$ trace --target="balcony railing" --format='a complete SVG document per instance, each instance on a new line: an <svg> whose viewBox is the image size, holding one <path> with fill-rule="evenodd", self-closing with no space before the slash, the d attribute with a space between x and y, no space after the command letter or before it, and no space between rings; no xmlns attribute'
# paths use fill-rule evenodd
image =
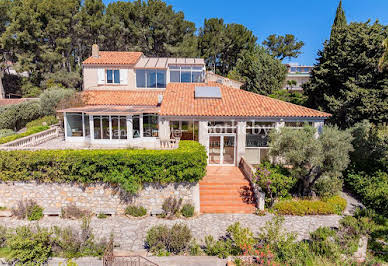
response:
<svg viewBox="0 0 388 266"><path fill-rule="evenodd" d="M44 131L33 134L16 140L0 145L0 149L17 149L27 147L33 147L52 139L53 139L59 136L59 128L58 126L54 126Z"/></svg>

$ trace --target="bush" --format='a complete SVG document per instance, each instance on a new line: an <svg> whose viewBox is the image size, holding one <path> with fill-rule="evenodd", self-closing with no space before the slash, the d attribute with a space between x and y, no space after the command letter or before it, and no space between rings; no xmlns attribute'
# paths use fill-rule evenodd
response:
<svg viewBox="0 0 388 266"><path fill-rule="evenodd" d="M54 115L56 112L56 108L60 101L64 100L63 99L71 97L74 93L74 90L61 88L57 87L53 87L44 91L40 96L40 100L41 104L42 112L45 115Z"/></svg>
<svg viewBox="0 0 388 266"><path fill-rule="evenodd" d="M335 241L336 233L334 230L327 227L320 227L315 231L311 233L310 232L311 241L312 239L311 249L313 252L319 255L327 257L336 258L338 257L340 253L340 249L336 242Z"/></svg>
<svg viewBox="0 0 388 266"><path fill-rule="evenodd" d="M186 203L188 204L184 204L182 208L181 213L184 217L188 218L189 217L193 217L194 215L194 208L195 210L194 205Z"/></svg>
<svg viewBox="0 0 388 266"><path fill-rule="evenodd" d="M346 207L346 200L338 196L335 196L330 198L325 201L321 200L312 200L300 199L286 200L275 203L273 208L278 214L285 215L301 215L299 216L308 215L317 215L340 214L343 212Z"/></svg>
<svg viewBox="0 0 388 266"><path fill-rule="evenodd" d="M74 204L69 204L71 205L66 206L61 209L61 217L65 219L80 219L85 217L89 217L91 216L91 212L88 210L83 210L78 207Z"/></svg>
<svg viewBox="0 0 388 266"><path fill-rule="evenodd" d="M343 181L341 178L335 177L324 177L317 180L312 189L315 192L316 196L323 198L327 198L335 196L339 194L342 190L343 185Z"/></svg>
<svg viewBox="0 0 388 266"><path fill-rule="evenodd" d="M205 148L197 142L191 141L181 141L178 149L174 150L60 150L16 151L0 151L0 181L29 181L34 180L40 182L73 182L86 183L103 182L114 185L119 185L124 191L135 193L141 188L142 183L146 182L150 183L197 182L205 175L206 171L207 158Z"/></svg>
<svg viewBox="0 0 388 266"><path fill-rule="evenodd" d="M0 248L4 247L5 241L6 243L7 235L7 228L3 226L0 226Z"/></svg>
<svg viewBox="0 0 388 266"><path fill-rule="evenodd" d="M177 199L173 197L168 197L170 198L165 199L163 203L162 208L164 212L163 215L164 215L168 218L171 218L176 216L179 211L183 200L180 198L181 199Z"/></svg>
<svg viewBox="0 0 388 266"><path fill-rule="evenodd" d="M379 171L368 175L361 173L350 173L346 176L345 180L348 186L361 200L363 204L367 207L375 210L388 218L388 192L388 173Z"/></svg>
<svg viewBox="0 0 388 266"><path fill-rule="evenodd" d="M52 252L51 249L51 232L46 229L42 229L38 227L34 230L26 226L24 226L16 229L15 234L11 234L7 240L7 245L11 251L9 257L10 262L15 263L18 265L42 265L46 263Z"/></svg>
<svg viewBox="0 0 388 266"><path fill-rule="evenodd" d="M4 137L10 136L16 134L13 130L9 129L0 129L0 139Z"/></svg>
<svg viewBox="0 0 388 266"><path fill-rule="evenodd" d="M41 112L41 107L39 101L26 101L21 103L0 107L0 129L8 129L19 130L25 126L29 122L40 117L42 113Z"/></svg>
<svg viewBox="0 0 388 266"><path fill-rule="evenodd" d="M17 207L11 210L12 211L12 215L18 218L19 219L27 219L31 221L36 220L40 220L43 216L43 208L38 205L35 200L28 200L22 201L22 200L18 202Z"/></svg>
<svg viewBox="0 0 388 266"><path fill-rule="evenodd" d="M2 144L10 142L33 134L38 133L45 130L49 129L49 126L36 126L38 127L34 127L27 129L27 131L23 133L20 133L7 136L0 138L0 144Z"/></svg>
<svg viewBox="0 0 388 266"><path fill-rule="evenodd" d="M147 233L146 240L146 245L148 249L152 252L157 254L161 251L166 251L171 253L178 254L182 252L187 251L190 244L192 238L192 234L190 230L186 225L176 224L169 228L164 225L160 225L152 227Z"/></svg>
<svg viewBox="0 0 388 266"><path fill-rule="evenodd" d="M225 258L231 255L232 251L232 241L229 239L221 239L216 241L213 236L210 235L205 237L205 245L204 249L205 253L209 256L217 256L221 258Z"/></svg>
<svg viewBox="0 0 388 266"><path fill-rule="evenodd" d="M50 126L55 124L59 122L58 121L56 117L52 115L53 116L47 116L37 119L26 124L27 129L40 126Z"/></svg>
<svg viewBox="0 0 388 266"><path fill-rule="evenodd" d="M143 207L142 206L138 206L130 205L131 206L127 206L127 208L125 210L125 214L128 215L135 217L141 217L146 215L147 214L147 210Z"/></svg>
<svg viewBox="0 0 388 266"><path fill-rule="evenodd" d="M258 168L255 177L254 182L258 184L265 193L266 195L265 199L267 207L271 207L273 204L275 199L283 199L291 197L290 190L296 185L297 179L290 175L288 170L279 165L271 165L268 161L258 166Z"/></svg>

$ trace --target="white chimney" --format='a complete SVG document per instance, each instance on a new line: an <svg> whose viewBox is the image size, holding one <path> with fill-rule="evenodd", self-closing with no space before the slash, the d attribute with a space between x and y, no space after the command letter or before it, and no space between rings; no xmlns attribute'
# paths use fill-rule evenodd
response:
<svg viewBox="0 0 388 266"><path fill-rule="evenodd" d="M158 105L161 105L163 99L163 95L161 94L159 94L158 97Z"/></svg>
<svg viewBox="0 0 388 266"><path fill-rule="evenodd" d="M97 58L99 58L99 46L97 44L93 44L92 47L92 57Z"/></svg>

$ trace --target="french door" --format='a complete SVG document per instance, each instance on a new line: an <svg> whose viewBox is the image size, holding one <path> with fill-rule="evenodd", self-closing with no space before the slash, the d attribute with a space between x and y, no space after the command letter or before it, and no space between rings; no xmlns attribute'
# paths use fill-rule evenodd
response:
<svg viewBox="0 0 388 266"><path fill-rule="evenodd" d="M235 135L209 135L209 149L208 153L209 161L209 165L235 165Z"/></svg>

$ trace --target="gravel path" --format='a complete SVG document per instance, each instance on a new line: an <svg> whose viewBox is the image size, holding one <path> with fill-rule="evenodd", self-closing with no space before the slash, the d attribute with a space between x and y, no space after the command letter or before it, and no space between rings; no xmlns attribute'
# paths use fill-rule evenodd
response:
<svg viewBox="0 0 388 266"><path fill-rule="evenodd" d="M154 217L148 217L140 219L129 218L122 216L111 217L104 219L92 218L91 227L95 234L96 238L109 238L110 233L113 232L116 244L119 244L121 249L138 250L143 249L144 241L147 230L152 226L161 224L165 224L171 226L176 223L183 223L188 225L191 229L195 238L201 241L206 235L212 235L217 238L225 234L226 228L233 223L239 221L245 227L249 227L254 233L258 233L260 229L265 223L273 218L273 215L259 216L252 214L204 214L197 217L189 219L185 219L167 220ZM309 233L321 226L337 227L342 216L335 215L328 215L326 216L285 216L284 228L288 231L297 233L299 240L304 239L309 237ZM56 217L46 217L37 222L32 222L10 218L0 218L0 225L12 227L37 224L42 227L58 226L63 227L70 226L76 229L80 229L81 220L69 220Z"/></svg>

